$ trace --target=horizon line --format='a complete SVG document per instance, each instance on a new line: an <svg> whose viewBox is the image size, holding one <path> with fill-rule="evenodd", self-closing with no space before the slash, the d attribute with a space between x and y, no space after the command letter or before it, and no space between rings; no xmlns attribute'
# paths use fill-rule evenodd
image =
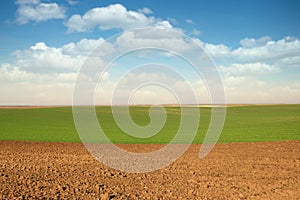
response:
<svg viewBox="0 0 300 200"><path fill-rule="evenodd" d="M245 106L250 105L248 106L255 105L299 105L300 103L237 103L217 104L208 104L202 103L204 104L114 104L116 105L108 104L104 104L86 105L82 105L62 104L0 104L0 107L65 107L84 106L197 106L202 107L200 106L207 107L212 106L210 107L217 106Z"/></svg>

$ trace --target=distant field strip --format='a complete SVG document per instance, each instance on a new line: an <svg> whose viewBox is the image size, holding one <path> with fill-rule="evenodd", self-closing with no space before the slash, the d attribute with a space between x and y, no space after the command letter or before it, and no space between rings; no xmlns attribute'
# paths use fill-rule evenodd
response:
<svg viewBox="0 0 300 200"><path fill-rule="evenodd" d="M219 140L220 143L233 142L247 142L270 141L293 140L300 140L300 105L250 105L246 106L228 107L225 125ZM39 141L62 142L81 142L76 131L73 119L71 107L48 107L46 108L23 109L13 108L8 109L4 108L0 108L0 140L18 140ZM134 143L161 144L168 143L174 136L178 129L180 121L180 107L172 106L166 106L167 116L167 120L163 129L153 137L143 139L130 136L123 132L116 124L112 115L111 107L99 106L96 110L100 125L110 140L115 143ZM198 132L193 143L201 143L206 133L210 119L211 107L193 108L194 109L199 109L200 115L200 122ZM148 113L149 106L134 106L130 108L131 116L136 123L142 126L147 125L150 121Z"/></svg>

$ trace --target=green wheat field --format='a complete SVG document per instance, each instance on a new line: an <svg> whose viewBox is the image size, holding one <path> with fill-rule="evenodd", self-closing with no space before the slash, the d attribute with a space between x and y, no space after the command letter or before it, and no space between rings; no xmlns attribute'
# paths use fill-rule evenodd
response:
<svg viewBox="0 0 300 200"><path fill-rule="evenodd" d="M283 141L284 140L300 140L300 105L250 105L248 106L238 106L228 107L224 128L218 142L220 143L237 142ZM72 107L46 107L44 108L10 109L0 108L0 140L46 141L49 142L80 142L80 139L75 128L72 112ZM162 130L152 137L143 139L130 136L123 132L116 124L112 115L111 107L105 106L98 106L96 109L99 123L109 139L114 143L126 144L131 143L161 144L168 143L174 136L178 129L180 121L180 107L165 107L167 114L167 120ZM209 125L211 114L211 108L207 107L195 108L192 109L199 109L200 115L200 122L198 132L193 143L201 143L203 140ZM144 106L131 106L130 112L133 119L137 124L143 126L147 125L150 121L148 113L150 107Z"/></svg>

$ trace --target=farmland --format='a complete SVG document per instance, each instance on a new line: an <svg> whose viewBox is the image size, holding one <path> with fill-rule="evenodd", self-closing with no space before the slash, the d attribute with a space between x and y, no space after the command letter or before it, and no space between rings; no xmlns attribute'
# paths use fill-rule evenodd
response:
<svg viewBox="0 0 300 200"><path fill-rule="evenodd" d="M251 105L247 106L238 106L228 107L224 128L218 142L220 143L237 142L256 142L271 141L294 140L300 140L300 105ZM46 108L30 108L26 109L12 108L0 108L0 140L16 140L33 141L56 142L81 142L76 130L73 119L71 107L48 107ZM161 131L152 137L148 138L137 138L127 135L118 127L113 118L112 112L110 107L98 106L96 110L99 123L107 136L112 142L122 144L164 144L169 142L175 135L180 123L180 107L165 107L167 114L167 119L165 125ZM208 128L211 115L211 108L207 107L195 108L192 109L199 109L200 115L200 122L198 132L193 143L198 144L202 142ZM147 125L150 121L148 113L149 107L143 106L134 106L130 108L130 112L133 119L139 126Z"/></svg>
<svg viewBox="0 0 300 200"><path fill-rule="evenodd" d="M81 143L74 124L71 107L19 108L0 108L0 199L37 199L41 198L52 199L148 199L277 199L299 199L300 165L300 105L252 105L250 106L238 106L228 107L226 120L219 142L208 156L202 159L198 158L199 150L208 126L212 109L208 107L198 108L201 116L198 133L189 149L177 160L167 167L148 173L130 173L110 168L101 162L97 162ZM96 107L99 123L110 140L117 143L119 147L136 153L149 152L160 148L174 137L180 120L180 109L174 106L166 108L168 118L163 129L153 137L143 139L131 137L120 130L114 121L110 107ZM130 107L131 116L136 123L143 126L150 122L148 111L149 107L139 106Z"/></svg>

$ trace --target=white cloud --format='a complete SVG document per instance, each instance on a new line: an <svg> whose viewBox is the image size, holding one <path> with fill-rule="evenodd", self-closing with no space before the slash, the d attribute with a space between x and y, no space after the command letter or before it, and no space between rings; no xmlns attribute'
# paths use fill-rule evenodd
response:
<svg viewBox="0 0 300 200"><path fill-rule="evenodd" d="M65 44L60 47L51 47L43 42L38 42L26 49L22 50L18 50L13 53L15 57L14 61L8 65L11 66L4 69L10 69L11 72L16 67L21 71L39 74L56 73L69 73L76 72L86 61L87 56L101 44L101 47L93 59L91 58L95 67L101 66L105 66L105 62L101 59L114 51L113 45L107 42L103 38L93 39L88 39L84 38L77 42L73 42ZM87 63L89 65L91 64Z"/></svg>
<svg viewBox="0 0 300 200"><path fill-rule="evenodd" d="M72 104L73 83L77 75L76 73L57 73L47 74L22 71L17 67L6 65L0 66L0 83L1 97L0 104L27 105L37 105ZM299 103L300 95L300 86L299 82L268 82L260 80L255 77L229 76L224 78L224 84L228 103ZM178 103L175 97L163 87L157 86L147 86L139 89L135 92L130 100L132 104L141 103ZM140 74L130 75L131 79L127 84L135 84L131 82L135 80L138 82L145 81L155 81L159 82L163 79L168 82L178 89L177 95L185 97L187 84L182 81L175 80L170 77L156 73L147 74L143 73ZM116 83L111 80L108 74L105 74L104 83L101 83L101 87L97 88L95 99L97 104L110 104L113 90ZM210 102L210 96L202 80L191 83L195 90L199 103L206 103ZM118 91L122 98L129 100L127 94L127 87L123 87ZM116 99L115 103L121 103L125 101ZM184 103L188 103L188 99L184 99Z"/></svg>
<svg viewBox="0 0 300 200"><path fill-rule="evenodd" d="M73 84L77 76L76 72L82 65L91 52L102 44L96 66L92 61L93 67L106 66L107 62L106 55L113 55L118 49L125 50L143 46L150 47L163 47L171 49L180 54L193 50L197 47L183 36L183 30L174 28L170 22L175 23L173 19L165 20L147 15L153 12L148 8L143 8L136 11L127 10L122 4L116 4L105 7L94 8L81 15L76 14L70 17L65 23L69 31L86 32L97 28L104 30L115 28L125 30L132 28L149 27L162 27L162 29L150 30L143 30L123 33L113 41L105 42L103 38L93 39L84 38L79 41L70 43L57 47L51 47L43 42L39 42L24 50L19 50L14 53L16 61L0 65L0 85L1 95L0 104L70 104L72 100ZM240 48L234 48L221 44L206 43L197 38L193 38L193 42L197 43L211 56L218 65L224 82L228 103L299 103L300 95L300 84L298 80L289 80L284 77L282 81L275 78L291 73L285 70L290 67L300 67L300 40L292 37L286 37L276 41L267 36L261 38L247 38L240 40ZM17 22L23 24L33 21L45 21L51 19L65 18L65 9L56 3L42 2L38 0L18 0ZM124 94L137 83L152 81L169 83L178 89L178 95L185 96L188 88L187 81L175 79L167 73L155 72L151 72L136 74L129 74L120 85L120 93ZM161 95L165 92L163 88L151 87L144 87L136 93L132 100L137 103L149 102L156 103L174 101L174 97ZM101 87L97 90L100 103L110 103L110 97L116 84L115 74L106 72ZM192 85L196 92L201 103L210 102L210 96L203 80L193 79ZM197 36L201 33L195 28L189 35ZM171 61L171 55L164 54L166 62ZM96 75L85 74L91 81ZM187 19L186 23L194 24L193 20ZM78 2L73 0L67 0L70 4ZM174 34L173 30L179 31ZM297 73L295 68L291 68ZM118 73L122 71L117 69ZM188 103L188 99L184 100Z"/></svg>
<svg viewBox="0 0 300 200"><path fill-rule="evenodd" d="M240 41L240 45L245 48L250 48L254 47L263 46L267 44L268 42L272 40L271 37L267 36L263 37L262 37L258 39L251 38L247 38L243 39Z"/></svg>
<svg viewBox="0 0 300 200"><path fill-rule="evenodd" d="M171 104L180 103L180 99L182 103L195 103L190 97L192 96L200 102L204 103L210 101L210 97L208 92L203 81L189 82L181 78L172 76L171 74L163 73L159 71L155 71L149 72L141 71L139 72L131 72L127 74L118 82L107 79L101 82L98 86L95 97L97 104L109 104L112 102L116 104L125 104L129 102L133 104ZM196 91L193 94L191 90Z"/></svg>
<svg viewBox="0 0 300 200"><path fill-rule="evenodd" d="M70 71L76 71L80 67L83 62L83 58L79 56L77 57L73 57L69 55L62 53L62 48L48 47L44 42L39 42L32 46L28 49L24 50L19 50L14 53L16 57L16 66L18 66L24 70L28 71L37 72L42 72L47 73L55 71L59 72Z"/></svg>
<svg viewBox="0 0 300 200"><path fill-rule="evenodd" d="M253 39L247 39L243 42L242 42L244 46L243 46L232 51L231 53L235 58L237 60L245 62L276 60L288 57L297 56L299 55L300 49L300 40L296 38L290 37L286 37L280 40L276 41L275 41L267 39L262 39L264 40L258 39L258 41L257 41ZM248 47L243 47L246 45ZM260 42L260 41L264 41L265 42Z"/></svg>
<svg viewBox="0 0 300 200"><path fill-rule="evenodd" d="M201 45L205 51L207 53L214 58L229 56L230 56L231 52L231 49L225 45L223 44L216 44L218 45L207 43L202 43Z"/></svg>
<svg viewBox="0 0 300 200"><path fill-rule="evenodd" d="M258 75L268 74L273 73L277 73L280 71L277 67L263 63L255 62L257 63L249 63L243 64L235 63L227 67L224 66L220 66L220 70L227 75L241 76Z"/></svg>
<svg viewBox="0 0 300 200"><path fill-rule="evenodd" d="M176 104L180 103L176 98L170 91L165 88L155 85L151 85L140 88L134 93L133 93L130 99L129 98L129 103L134 104Z"/></svg>
<svg viewBox="0 0 300 200"><path fill-rule="evenodd" d="M71 105L72 96L73 84L78 73L42 73L28 72L21 69L17 66L13 66L9 64L2 64L0 67L0 87L1 93L0 104L5 105L44 105L67 104Z"/></svg>
<svg viewBox="0 0 300 200"><path fill-rule="evenodd" d="M13 83L1 82L0 87L1 93L1 97L0 104L5 105L71 105L72 101L72 97L73 85L71 84L66 84L51 82L40 84L29 82L15 82Z"/></svg>
<svg viewBox="0 0 300 200"><path fill-rule="evenodd" d="M171 25L168 21L164 21L157 19L153 17L149 17L145 16L142 12L136 11L131 11L126 9L123 5L119 4L113 4L106 7L100 7L94 8L88 11L82 16L77 14L73 15L69 18L65 24L68 28L68 32L76 31L79 32L87 32L92 30L97 27L102 30L114 29L115 28L124 30L128 29L153 26L155 25L167 27L171 27Z"/></svg>
<svg viewBox="0 0 300 200"><path fill-rule="evenodd" d="M268 37L264 37L258 39L248 38L241 40L241 46L235 49L233 49L223 44L217 44L205 43L199 40L198 41L199 45L213 58L214 62L218 65L226 65L228 66L233 63L239 63L243 64L248 63L263 63L274 66L280 68L296 67L300 67L300 59L299 55L300 51L300 39L291 37L286 37L276 41L272 40Z"/></svg>
<svg viewBox="0 0 300 200"><path fill-rule="evenodd" d="M29 80L33 78L32 74L30 74L25 71L21 71L18 67L14 66L12 66L9 64L2 64L1 68L0 69L0 80L4 82L12 82L16 81L20 82Z"/></svg>
<svg viewBox="0 0 300 200"><path fill-rule="evenodd" d="M61 6L56 3L42 3L38 0L19 0L16 2L18 6L17 15L17 22L20 24L25 24L29 22L30 21L35 21L39 22L42 21L46 21L50 19L61 19L65 18L65 8Z"/></svg>
<svg viewBox="0 0 300 200"><path fill-rule="evenodd" d="M263 81L255 77L251 77L229 76L223 79L226 94L226 98L228 103L236 104L243 103L249 104L274 103L299 103L300 95L300 86L299 82L287 81Z"/></svg>
<svg viewBox="0 0 300 200"><path fill-rule="evenodd" d="M152 14L153 13L151 9L144 7L146 8L138 9L138 12L146 14Z"/></svg>
<svg viewBox="0 0 300 200"><path fill-rule="evenodd" d="M192 40L187 40L183 37L183 33L179 30L176 32L173 30L167 29L161 28L163 29L141 29L137 31L133 32L125 32L118 37L116 41L116 46L123 50L144 47L155 47L159 48L163 47L166 49L171 49L178 53L182 53L191 50L196 47Z"/></svg>
<svg viewBox="0 0 300 200"><path fill-rule="evenodd" d="M193 20L189 19L186 19L186 22L190 24L194 24Z"/></svg>
<svg viewBox="0 0 300 200"><path fill-rule="evenodd" d="M199 40L199 43L206 52L215 59L218 59L224 57L228 59L234 60L236 62L269 62L273 63L285 59L285 61L289 60L294 63L299 55L300 49L300 41L298 38L290 37L286 37L282 39L276 41L272 40L268 37L264 37L258 39L248 38L241 40L241 47L233 49L223 44L217 44L205 43ZM290 60L293 57L294 62Z"/></svg>
<svg viewBox="0 0 300 200"><path fill-rule="evenodd" d="M159 21L155 23L155 27L167 28L171 28L170 29L174 27L170 24L170 22L165 20L163 21Z"/></svg>
<svg viewBox="0 0 300 200"><path fill-rule="evenodd" d="M20 5L35 4L39 4L40 2L40 0L17 0L16 3L16 4Z"/></svg>
<svg viewBox="0 0 300 200"><path fill-rule="evenodd" d="M297 73L294 68L300 66L299 51L300 53L300 43L299 39L291 37L286 37L277 41L273 40L269 37L264 37L259 39L247 38L240 41L241 47L234 49L222 44L212 44L200 42L201 45L205 50L214 60L219 66L220 71L223 78L224 86L226 91L227 101L230 103L299 103L300 91L299 80L284 78L284 76L293 73ZM294 82L297 84L292 84Z"/></svg>
<svg viewBox="0 0 300 200"><path fill-rule="evenodd" d="M36 43L27 49L15 51L15 63L2 64L0 68L0 90L23 90L18 94L8 91L2 92L5 97L1 98L0 104L10 103L31 104L71 104L73 84L77 76L76 72L85 61L87 55L101 44L105 44L100 49L99 59L100 64L95 67L105 66L105 62L100 59L105 59L106 55L115 52L115 48L130 49L137 45L137 47L144 45L153 47L162 45L180 53L192 50L196 47L187 40L183 39L181 30L176 33L169 29L158 29L151 31L126 32L122 34L111 43L105 42L103 38L93 39L82 39L77 42L73 42L57 47L51 47L42 42ZM286 73L287 66L299 66L299 40L295 38L284 38L277 41L269 40L265 42L250 42L246 40L248 44L236 49L232 49L222 44L215 44L205 43L198 39L194 38L196 42L202 47L215 59L223 58L229 63L222 63L219 68L223 77L226 94L229 103L297 103L300 93L299 80L276 80L276 76L284 76L280 73ZM126 94L126 85L132 85L136 82L153 81L170 83L178 89L180 95L186 96L187 84L183 81L176 80L158 73L129 74L121 88L121 94ZM155 87L145 87L134 95L133 102L164 102L173 101L170 95L163 99L159 93L164 90L155 91ZM110 103L110 96L116 84L114 74L105 74L105 80L98 91L99 103ZM198 79L191 83L197 93L199 102L206 103L210 101L210 96L203 82ZM258 54L262 51L268 52L265 59ZM27 87L33 88L30 91ZM52 95L57 96L56 100ZM252 54L247 52L257 52ZM166 60L170 60L170 56Z"/></svg>
<svg viewBox="0 0 300 200"><path fill-rule="evenodd" d="M76 43L71 42L62 46L62 52L63 54L76 56L77 55L82 56L86 56L92 52L94 50L101 44L104 45L105 43L105 50L103 50L103 53L108 53L113 50L111 49L114 47L110 46L107 45L109 45L103 38L95 39L89 39L83 38L85 39L82 39Z"/></svg>
<svg viewBox="0 0 300 200"><path fill-rule="evenodd" d="M75 72L67 72L59 73L55 72L51 73L42 73L26 71L21 69L17 66L13 66L9 64L2 64L0 68L0 82L13 83L37 83L41 84L49 82L65 84L66 83L72 83L74 82L77 75L77 73Z"/></svg>
<svg viewBox="0 0 300 200"><path fill-rule="evenodd" d="M78 4L80 2L76 0L67 0L68 3L73 6L74 5Z"/></svg>
<svg viewBox="0 0 300 200"><path fill-rule="evenodd" d="M276 65L284 67L296 67L300 68L300 56L292 56L290 57L286 57L279 60L276 64Z"/></svg>
<svg viewBox="0 0 300 200"><path fill-rule="evenodd" d="M170 23L171 21L171 24L176 25L179 23L176 21L176 19L168 17L167 19Z"/></svg>
<svg viewBox="0 0 300 200"><path fill-rule="evenodd" d="M195 29L193 29L190 34L194 36L199 36L201 33L199 30Z"/></svg>

